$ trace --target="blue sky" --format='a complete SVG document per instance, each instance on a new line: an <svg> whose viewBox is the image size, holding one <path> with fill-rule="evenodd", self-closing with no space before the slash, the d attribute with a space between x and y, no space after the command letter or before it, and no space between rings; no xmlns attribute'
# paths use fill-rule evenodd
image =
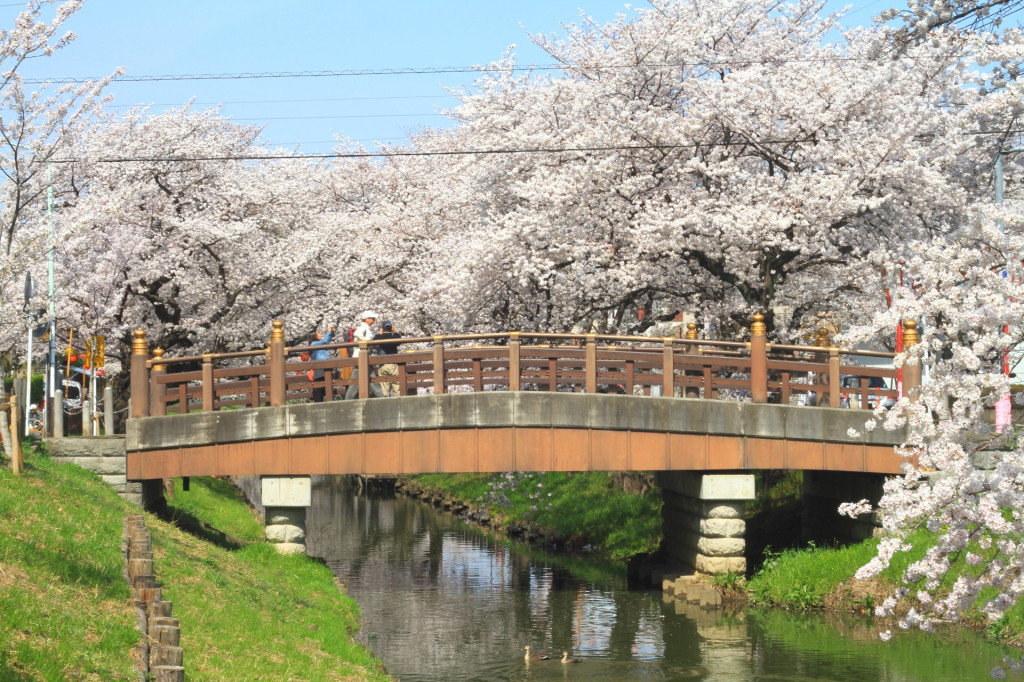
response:
<svg viewBox="0 0 1024 682"><path fill-rule="evenodd" d="M125 66L128 75L317 71L466 66L492 62L514 43L520 64L539 64L551 61L530 43L527 32L550 33L579 18L578 7L599 21L607 21L626 8L624 0L319 0L176 0L161 2L146 0L89 0L68 25L79 37L72 45L51 58L34 60L26 74L53 77L99 76ZM222 112L240 122L265 125L265 141L309 153L329 152L338 133L372 147L374 139L398 142L416 127L445 125L437 110L452 104L444 89L472 83L472 73L422 75L143 82L120 82L110 86L116 105L151 104L155 112L194 99L201 108L222 104ZM851 5L847 25L868 24L872 15L896 3L892 0L863 0L851 3L829 0L829 10ZM20 7L0 2L0 22L8 26Z"/></svg>

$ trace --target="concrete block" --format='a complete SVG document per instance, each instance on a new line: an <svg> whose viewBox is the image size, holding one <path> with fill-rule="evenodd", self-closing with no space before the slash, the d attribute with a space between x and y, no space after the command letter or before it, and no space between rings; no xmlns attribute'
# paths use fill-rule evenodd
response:
<svg viewBox="0 0 1024 682"><path fill-rule="evenodd" d="M279 554L305 554L306 549L304 544L296 543L273 543L272 546Z"/></svg>
<svg viewBox="0 0 1024 682"><path fill-rule="evenodd" d="M361 432L363 428L364 410L373 400L338 400L324 404L325 434L335 434ZM411 398L402 400L411 400Z"/></svg>
<svg viewBox="0 0 1024 682"><path fill-rule="evenodd" d="M739 519L743 517L745 512L745 504L741 503L703 503L702 517L710 519Z"/></svg>
<svg viewBox="0 0 1024 682"><path fill-rule="evenodd" d="M274 524L265 527L265 536L268 541L274 543L302 543L305 538L305 532L304 528L298 526L287 524Z"/></svg>
<svg viewBox="0 0 1024 682"><path fill-rule="evenodd" d="M311 480L309 476L261 476L261 497L263 505L268 510L273 507L311 507Z"/></svg>
<svg viewBox="0 0 1024 682"><path fill-rule="evenodd" d="M112 475L101 475L100 477L104 482L113 487L119 492L123 492L127 482L126 476L122 474L116 474Z"/></svg>
<svg viewBox="0 0 1024 682"><path fill-rule="evenodd" d="M176 445L186 446L203 445L216 442L217 432L217 426L220 416L219 412L199 412L186 415L160 418L161 419L169 418L181 421L180 440Z"/></svg>
<svg viewBox="0 0 1024 682"><path fill-rule="evenodd" d="M472 394L475 399L477 419L480 426L493 427L507 427L515 425L515 400L522 394L505 391L489 391L482 393Z"/></svg>
<svg viewBox="0 0 1024 682"><path fill-rule="evenodd" d="M730 573L745 573L746 569L746 560L743 556L721 557L711 557L698 554L695 559L694 568L700 573L712 575Z"/></svg>
<svg viewBox="0 0 1024 682"><path fill-rule="evenodd" d="M288 434L288 413L286 406L269 406L254 410L253 439L260 440L286 438Z"/></svg>
<svg viewBox="0 0 1024 682"><path fill-rule="evenodd" d="M123 493L120 493L120 497L131 504L141 507L143 503L143 497L141 492L127 492Z"/></svg>
<svg viewBox="0 0 1024 682"><path fill-rule="evenodd" d="M710 400L706 400L705 420L703 426L704 432L713 435L742 435L742 404L737 402Z"/></svg>
<svg viewBox="0 0 1024 682"><path fill-rule="evenodd" d="M716 557L743 556L745 548L745 541L741 538L714 538L702 537L698 540L697 549L699 553L709 557Z"/></svg>
<svg viewBox="0 0 1024 682"><path fill-rule="evenodd" d="M730 519L713 518L701 520L699 530L704 537L713 538L742 538L745 534L745 521L742 519Z"/></svg>
<svg viewBox="0 0 1024 682"><path fill-rule="evenodd" d="M663 432L669 430L671 410L667 401L660 397L648 397L635 397L629 402L628 418L630 430L639 431L646 431Z"/></svg>
<svg viewBox="0 0 1024 682"><path fill-rule="evenodd" d="M701 478L700 499L705 500L753 500L755 496L754 474L702 474Z"/></svg>
<svg viewBox="0 0 1024 682"><path fill-rule="evenodd" d="M333 405L329 403L309 403L305 404L286 405L285 409L288 433L292 437L300 437L320 435L326 434L327 430L328 414Z"/></svg>
<svg viewBox="0 0 1024 682"><path fill-rule="evenodd" d="M397 400L391 400L369 399L371 400L346 401L353 404L359 403L362 413L362 426L364 431L396 431L400 429L402 420L401 409L401 402Z"/></svg>
<svg viewBox="0 0 1024 682"><path fill-rule="evenodd" d="M463 394L444 394L436 397L438 427L443 428L472 428L478 425L477 404L474 394L465 393Z"/></svg>
<svg viewBox="0 0 1024 682"><path fill-rule="evenodd" d="M820 441L824 438L824 424L823 415L827 412L839 411L827 408L815 407L813 409L801 408L792 408L800 410L790 414L786 421L785 428L786 439L797 440Z"/></svg>
<svg viewBox="0 0 1024 682"><path fill-rule="evenodd" d="M55 462L76 465L100 475L119 475L124 476L126 472L126 457L123 455L119 457L91 457L83 456L79 457L57 456L51 457Z"/></svg>
<svg viewBox="0 0 1024 682"><path fill-rule="evenodd" d="M256 413L263 408L251 408L253 409L226 410L218 413L219 417L215 432L216 442L221 443L247 442L253 440L256 417Z"/></svg>
<svg viewBox="0 0 1024 682"><path fill-rule="evenodd" d="M551 398L549 414L551 425L556 427L579 428L589 428L591 423L588 403L589 395L578 393L557 392L548 394ZM526 394L520 392L520 396Z"/></svg>
<svg viewBox="0 0 1024 682"><path fill-rule="evenodd" d="M588 394L590 427L594 429L625 430L629 428L628 424L630 397L611 394Z"/></svg>
<svg viewBox="0 0 1024 682"><path fill-rule="evenodd" d="M47 452L53 457L123 457L125 453L125 436L100 436L96 437L44 438Z"/></svg>
<svg viewBox="0 0 1024 682"><path fill-rule="evenodd" d="M792 414L792 407L770 404L743 403L741 407L742 421L742 433L750 437L771 438L780 439L785 437L787 417Z"/></svg>
<svg viewBox="0 0 1024 682"><path fill-rule="evenodd" d="M438 423L438 409L437 396L416 396L414 397L404 397L398 400L401 412L401 429L406 430L429 429L436 428Z"/></svg>
<svg viewBox="0 0 1024 682"><path fill-rule="evenodd" d="M188 414L183 417L175 415L170 416L142 418L138 419L139 427L137 449L143 450L179 447L183 437L185 425L184 419L188 419Z"/></svg>
<svg viewBox="0 0 1024 682"><path fill-rule="evenodd" d="M707 402L702 399L675 398L671 399L661 399L665 402L666 416L666 429L674 432L695 433L703 432L703 424L706 417Z"/></svg>
<svg viewBox="0 0 1024 682"><path fill-rule="evenodd" d="M565 405L559 394L546 392L516 392L514 396L515 422L518 427L550 427L552 422L551 413L555 403L562 403L562 410L564 414L573 408ZM589 412L585 406L579 405L577 407L582 407L584 412L583 418L576 421L586 421L589 417Z"/></svg>
<svg viewBox="0 0 1024 682"><path fill-rule="evenodd" d="M277 507L275 508L267 509L265 513L265 521L267 525L287 524L302 527L305 525L306 512L304 507L297 507L293 508L283 507Z"/></svg>

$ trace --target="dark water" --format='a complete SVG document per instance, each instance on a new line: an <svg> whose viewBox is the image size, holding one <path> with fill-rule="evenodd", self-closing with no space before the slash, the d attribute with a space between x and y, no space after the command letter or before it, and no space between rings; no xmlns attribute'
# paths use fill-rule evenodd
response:
<svg viewBox="0 0 1024 682"><path fill-rule="evenodd" d="M900 632L889 644L878 641L878 627L863 619L794 614L758 609L707 612L663 600L660 591L628 591L622 571L593 562L545 555L491 537L422 503L388 496L357 496L338 478L324 478L315 483L312 509L307 520L309 554L324 558L361 606L363 628L358 636L402 682L474 680L646 680L764 681L775 680L912 681L945 682L991 679L987 673L1007 652L970 635L942 637ZM565 666L557 660L524 662L523 647L528 644L536 651L557 655L566 650L581 663Z"/></svg>

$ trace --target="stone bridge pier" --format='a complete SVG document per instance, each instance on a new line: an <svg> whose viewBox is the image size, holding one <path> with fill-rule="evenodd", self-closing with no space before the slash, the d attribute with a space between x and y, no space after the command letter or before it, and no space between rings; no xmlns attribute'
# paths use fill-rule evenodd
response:
<svg viewBox="0 0 1024 682"><path fill-rule="evenodd" d="M667 560L676 566L688 568L704 574L741 573L746 571L745 542L746 523L744 519L745 505L755 497L754 474L746 472L724 471L666 471L655 474L655 483L661 488L663 497L663 551Z"/></svg>

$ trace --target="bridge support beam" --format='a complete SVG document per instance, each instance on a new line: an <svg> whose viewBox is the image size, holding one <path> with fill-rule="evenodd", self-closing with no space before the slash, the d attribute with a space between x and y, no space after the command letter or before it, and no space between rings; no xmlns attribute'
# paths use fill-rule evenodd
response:
<svg viewBox="0 0 1024 682"><path fill-rule="evenodd" d="M279 553L288 554L305 553L306 509L311 506L311 478L307 476L261 476L261 495L266 526L264 535Z"/></svg>
<svg viewBox="0 0 1024 682"><path fill-rule="evenodd" d="M747 501L755 499L754 477L752 473L667 471L655 473L655 483L662 489L663 509L664 554L669 561L677 566L705 574L742 573L746 571L744 507Z"/></svg>

